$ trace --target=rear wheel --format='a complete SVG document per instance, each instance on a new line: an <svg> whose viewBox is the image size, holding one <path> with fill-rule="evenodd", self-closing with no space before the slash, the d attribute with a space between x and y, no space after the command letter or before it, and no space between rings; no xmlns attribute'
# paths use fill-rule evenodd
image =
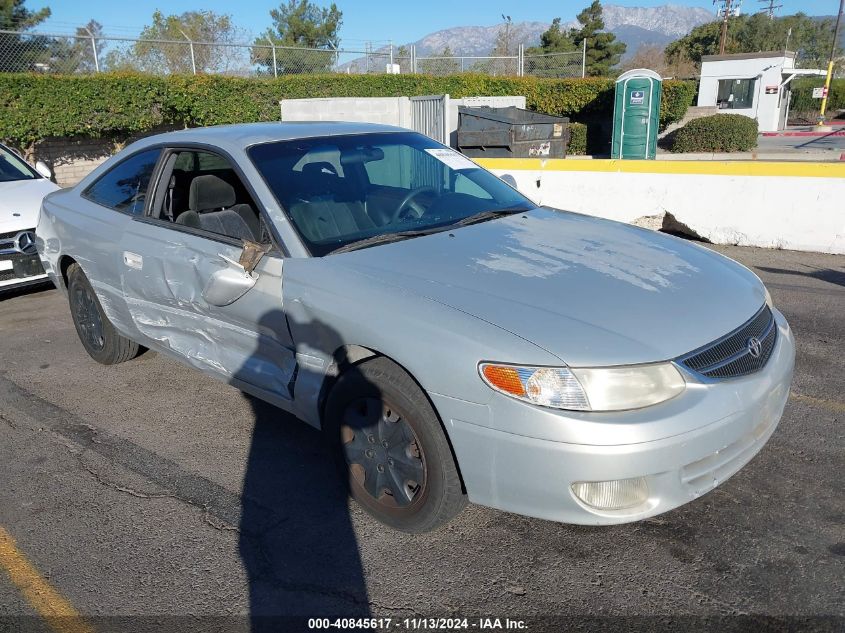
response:
<svg viewBox="0 0 845 633"><path fill-rule="evenodd" d="M436 413L420 388L402 368L386 358L378 357L348 369L337 381L328 398L324 427L337 453L338 462L354 499L369 513L383 523L405 532L426 532L436 528L452 519L466 504L455 462Z"/></svg>
<svg viewBox="0 0 845 633"><path fill-rule="evenodd" d="M68 268L68 291L70 310L75 327L83 347L94 360L106 365L116 364L134 358L139 352L138 344L120 335L107 318L87 278L79 265L75 263Z"/></svg>

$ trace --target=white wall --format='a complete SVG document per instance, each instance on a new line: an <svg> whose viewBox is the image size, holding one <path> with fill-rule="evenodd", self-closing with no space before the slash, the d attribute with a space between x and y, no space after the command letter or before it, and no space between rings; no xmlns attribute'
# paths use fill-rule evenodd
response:
<svg viewBox="0 0 845 633"><path fill-rule="evenodd" d="M669 212L679 221L714 243L743 245L845 254L845 165L809 163L794 166L790 163L755 163L753 173L768 169L773 175L742 175L751 169L748 164L710 163L660 165L655 173L648 173L648 161L615 161L634 164L620 167L628 171L610 171L604 166L591 172L587 161L559 161L559 163L583 163L574 169L518 169L505 167L504 160L478 161L500 175L510 174L521 191L541 204L625 222ZM660 173L660 168L681 171L723 171L723 174L693 173ZM614 161L588 161L594 163L610 163ZM790 171L801 175L785 176Z"/></svg>
<svg viewBox="0 0 845 633"><path fill-rule="evenodd" d="M743 109L729 109L719 110L720 113L742 114L758 120L760 131L777 131L779 120L780 92L773 94L765 94L765 86L781 85L782 77L782 68L793 68L793 61L791 57L767 57L767 58L706 61L702 62L698 101L697 106L715 106L718 92L718 83L720 79L744 79L757 78L753 103L751 108Z"/></svg>
<svg viewBox="0 0 845 633"><path fill-rule="evenodd" d="M366 122L394 125L411 128L410 102L408 97L376 97L360 98L354 97L340 98L284 99L281 103L281 116L283 121L343 121Z"/></svg>

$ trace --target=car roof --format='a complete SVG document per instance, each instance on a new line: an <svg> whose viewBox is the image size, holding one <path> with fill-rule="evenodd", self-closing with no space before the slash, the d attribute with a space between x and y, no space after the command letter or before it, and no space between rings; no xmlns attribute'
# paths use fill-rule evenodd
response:
<svg viewBox="0 0 845 633"><path fill-rule="evenodd" d="M333 121L309 121L307 122L272 122L237 124L185 129L151 136L144 139L143 145L162 143L175 144L184 142L205 143L229 149L241 149L261 143L327 136L391 132L409 132L410 130L394 126L369 123Z"/></svg>

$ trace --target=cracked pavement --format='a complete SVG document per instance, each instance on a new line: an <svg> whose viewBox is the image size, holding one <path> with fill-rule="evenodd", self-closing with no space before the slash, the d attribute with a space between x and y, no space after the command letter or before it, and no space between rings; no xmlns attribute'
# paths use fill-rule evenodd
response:
<svg viewBox="0 0 845 633"><path fill-rule="evenodd" d="M64 298L55 289L21 292L0 301L0 522L45 577L85 616L291 614L304 615L506 615L527 617L551 614L845 616L845 503L843 499L845 387L845 257L733 247L718 247L760 273L796 333L798 352L793 394L779 429L759 456L721 487L682 508L640 523L609 527L566 526L471 506L445 529L419 537L397 533L376 523L346 499L317 432L288 415L153 352L113 368L90 361L77 340ZM33 615L14 588L0 573L0 615Z"/></svg>

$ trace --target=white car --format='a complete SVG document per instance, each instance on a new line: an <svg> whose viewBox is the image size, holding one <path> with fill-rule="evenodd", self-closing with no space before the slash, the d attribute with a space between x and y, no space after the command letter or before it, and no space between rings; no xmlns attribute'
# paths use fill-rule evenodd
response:
<svg viewBox="0 0 845 633"><path fill-rule="evenodd" d="M35 230L42 199L46 195L60 188L50 180L52 173L44 162L38 162L34 169L10 149L0 144L0 292L46 281L47 277L39 259L35 243Z"/></svg>

